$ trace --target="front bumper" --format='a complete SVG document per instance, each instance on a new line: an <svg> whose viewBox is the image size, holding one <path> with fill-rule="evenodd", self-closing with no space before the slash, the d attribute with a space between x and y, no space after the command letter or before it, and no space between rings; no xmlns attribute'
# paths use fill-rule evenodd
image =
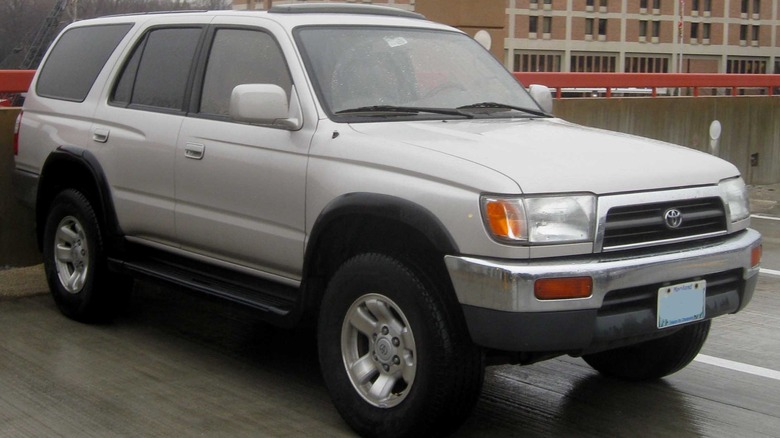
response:
<svg viewBox="0 0 780 438"><path fill-rule="evenodd" d="M751 298L758 278L759 266L751 266L751 250L761 243L760 233L748 229L716 240L693 243L660 251L656 248L624 253L596 254L584 257L522 261L493 260L459 256L446 256L445 260L457 296L462 305L472 340L478 345L499 350L519 352L553 352L586 353L611 348L665 335L675 329L658 329L656 325L656 293L661 286L701 279L707 280L705 319L742 310ZM588 298L564 300L537 300L534 295L534 281L542 278L581 277L590 276L593 280L593 294Z"/></svg>

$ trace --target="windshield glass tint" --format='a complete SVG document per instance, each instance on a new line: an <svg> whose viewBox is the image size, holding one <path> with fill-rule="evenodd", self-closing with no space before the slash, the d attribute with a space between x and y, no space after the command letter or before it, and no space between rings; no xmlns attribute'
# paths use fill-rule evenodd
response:
<svg viewBox="0 0 780 438"><path fill-rule="evenodd" d="M434 108L456 108L477 103L491 102L538 110L538 106L518 83L493 56L468 36L456 32L402 28L328 27L308 27L298 31L297 38L310 74L314 82L322 104L330 115L337 119L339 112L363 107L390 106ZM489 113L495 117L518 116L518 112L507 111ZM430 113L419 113L430 118Z"/></svg>

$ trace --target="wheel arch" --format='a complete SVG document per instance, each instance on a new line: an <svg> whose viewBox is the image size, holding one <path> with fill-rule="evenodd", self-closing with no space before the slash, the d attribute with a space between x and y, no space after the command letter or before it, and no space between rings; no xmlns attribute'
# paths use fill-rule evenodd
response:
<svg viewBox="0 0 780 438"><path fill-rule="evenodd" d="M113 247L118 237L122 235L110 195L110 191L107 180L98 159L88 150L73 146L60 146L48 156L42 168L36 201L36 233L39 249L42 249L45 223L50 204L56 195L63 190L70 188L78 190L92 203L101 225L105 233L104 239L109 248Z"/></svg>
<svg viewBox="0 0 780 438"><path fill-rule="evenodd" d="M349 193L333 200L322 210L313 227L306 247L303 273L304 283L303 312L308 315L316 314L323 293L329 278L339 266L354 255L367 252L378 252L393 256L406 258L416 264L417 271L432 281L447 273L443 258L444 254L459 254L458 246L441 221L427 208L406 199L388 195L372 193Z"/></svg>

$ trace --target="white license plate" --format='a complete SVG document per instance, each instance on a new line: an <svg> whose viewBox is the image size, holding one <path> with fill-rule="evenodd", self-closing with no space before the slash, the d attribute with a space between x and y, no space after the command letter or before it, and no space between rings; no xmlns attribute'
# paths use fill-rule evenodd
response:
<svg viewBox="0 0 780 438"><path fill-rule="evenodd" d="M657 328L663 328L670 327L693 321L701 320L705 317L706 281L701 280L663 287L658 290L657 309Z"/></svg>

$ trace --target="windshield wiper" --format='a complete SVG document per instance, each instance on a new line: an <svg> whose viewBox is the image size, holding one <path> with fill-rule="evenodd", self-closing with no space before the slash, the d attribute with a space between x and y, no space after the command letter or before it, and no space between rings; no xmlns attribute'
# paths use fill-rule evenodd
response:
<svg viewBox="0 0 780 438"><path fill-rule="evenodd" d="M474 118L473 114L467 113L456 109L421 107L413 107L386 105L373 105L342 110L334 113L338 115L343 115L347 114L356 115L376 116L381 115L415 115L422 112L429 113L459 116L469 118Z"/></svg>
<svg viewBox="0 0 780 438"><path fill-rule="evenodd" d="M498 103L494 102L483 102L457 107L458 110L481 109L510 110L520 111L537 116L544 117L550 117L550 114L540 110L536 109L520 107L507 104Z"/></svg>

